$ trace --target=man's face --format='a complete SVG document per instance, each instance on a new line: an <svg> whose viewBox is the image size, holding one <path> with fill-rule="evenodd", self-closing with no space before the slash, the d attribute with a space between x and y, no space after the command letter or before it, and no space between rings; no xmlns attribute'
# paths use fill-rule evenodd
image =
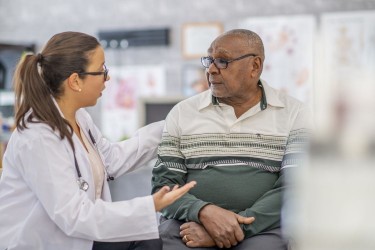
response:
<svg viewBox="0 0 375 250"><path fill-rule="evenodd" d="M214 96L220 98L225 102L225 98L229 98L233 101L246 99L249 94L256 89L258 78L254 73L253 67L254 59L257 57L251 56L239 60L230 62L225 69L219 69L213 62L206 70L206 75L209 86ZM247 54L258 54L249 45L247 40L240 36L229 35L218 38L214 41L208 51L208 55L214 59L220 58L229 61Z"/></svg>

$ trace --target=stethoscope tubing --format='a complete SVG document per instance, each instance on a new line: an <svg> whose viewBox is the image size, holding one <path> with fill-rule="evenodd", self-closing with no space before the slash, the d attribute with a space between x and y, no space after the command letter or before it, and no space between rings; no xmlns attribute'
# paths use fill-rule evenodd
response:
<svg viewBox="0 0 375 250"><path fill-rule="evenodd" d="M89 189L89 185L88 182L83 179L78 163L77 158L76 160L75 150L73 151L75 166L78 178L77 181L78 185L81 190L86 191ZM91 130L88 130L89 136L100 158L104 166L104 163L102 158L97 147L96 142L91 132ZM105 167L105 171L107 172L107 181L115 180L114 179L114 177L109 175L107 170Z"/></svg>

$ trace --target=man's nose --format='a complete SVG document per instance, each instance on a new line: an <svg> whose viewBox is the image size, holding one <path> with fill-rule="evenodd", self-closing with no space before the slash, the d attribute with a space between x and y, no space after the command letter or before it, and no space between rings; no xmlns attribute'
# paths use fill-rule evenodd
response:
<svg viewBox="0 0 375 250"><path fill-rule="evenodd" d="M217 67L213 61L212 62L207 69L206 69L209 74L218 73L219 71L218 67Z"/></svg>

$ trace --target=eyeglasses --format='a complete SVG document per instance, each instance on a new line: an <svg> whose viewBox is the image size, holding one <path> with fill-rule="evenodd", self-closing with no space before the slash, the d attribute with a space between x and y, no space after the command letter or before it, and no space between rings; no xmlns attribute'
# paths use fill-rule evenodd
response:
<svg viewBox="0 0 375 250"><path fill-rule="evenodd" d="M225 69L227 68L229 63L246 58L247 57L254 56L254 57L258 55L252 54L247 54L242 56L231 60L227 60L219 58L212 59L214 58L210 57L202 57L201 60L202 65L206 68L210 68L208 67L213 63L219 69Z"/></svg>
<svg viewBox="0 0 375 250"><path fill-rule="evenodd" d="M80 75L104 75L104 80L105 82L108 78L108 76L109 70L105 67L107 66L103 65L104 71L94 72L87 72L77 73Z"/></svg>

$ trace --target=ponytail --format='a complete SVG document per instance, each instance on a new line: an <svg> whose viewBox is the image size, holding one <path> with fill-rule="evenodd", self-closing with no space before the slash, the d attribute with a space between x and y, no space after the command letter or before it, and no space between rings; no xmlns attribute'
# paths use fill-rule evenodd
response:
<svg viewBox="0 0 375 250"><path fill-rule="evenodd" d="M52 100L51 94L52 94L48 86L40 74L43 58L41 54L35 55L31 54L27 54L20 61L15 72L14 78L15 96L15 114L16 126L18 130L23 130L27 128L27 123L36 123L40 122L48 124L52 130L59 130L61 139L67 138L73 150L74 150L74 145L72 140L73 130L69 123L61 116L59 111ZM30 110L32 111L30 115L26 115Z"/></svg>

